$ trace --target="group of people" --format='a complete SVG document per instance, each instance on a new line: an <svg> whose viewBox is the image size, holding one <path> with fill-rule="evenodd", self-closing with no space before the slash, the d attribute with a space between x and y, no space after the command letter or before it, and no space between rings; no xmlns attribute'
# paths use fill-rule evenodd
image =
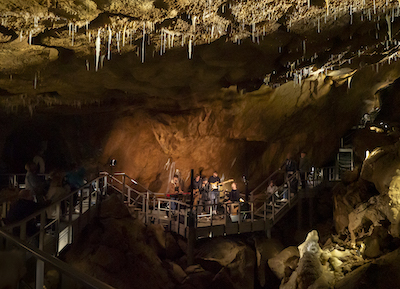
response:
<svg viewBox="0 0 400 289"><path fill-rule="evenodd" d="M217 171L214 171L212 175L208 178L199 174L196 174L193 180L193 205L201 207L201 211L205 211L209 208L212 208L213 214L217 214L217 209L220 202L220 187L223 183L219 177ZM171 199L178 200L179 195L183 194L183 190L179 180L179 178L176 174L171 181L169 191L169 195ZM235 202L239 201L240 194L237 188L237 184L232 180L231 186L231 190L223 201L230 202ZM175 203L172 204L172 209L175 209Z"/></svg>
<svg viewBox="0 0 400 289"><path fill-rule="evenodd" d="M298 171L302 189L306 189L308 176L311 170L311 162L307 156L306 152L301 152L300 156L299 163L294 160L291 154L288 154L285 162L281 165L280 170L283 170L285 173L285 178L284 182L290 185L288 189L283 190L282 194L278 194L278 187L275 183L274 180L270 180L267 187L266 192L268 199L272 194L276 194L282 201L286 201L288 197L288 192L293 194L297 192L299 179L295 176Z"/></svg>
<svg viewBox="0 0 400 289"><path fill-rule="evenodd" d="M65 210L65 206L55 205L49 206L50 204L66 195L70 192L75 190L84 185L84 180L85 170L82 168L74 168L67 172L56 170L49 174L47 179L44 175L45 171L44 160L36 157L33 160L28 162L25 166L27 172L25 176L25 188L19 191L17 200L11 206L5 218L2 220L5 225L14 223L24 219L38 210L47 206L46 215L48 219L55 219ZM31 220L27 225L27 234L30 235L36 230L35 220ZM74 198L74 206L77 202L77 198Z"/></svg>

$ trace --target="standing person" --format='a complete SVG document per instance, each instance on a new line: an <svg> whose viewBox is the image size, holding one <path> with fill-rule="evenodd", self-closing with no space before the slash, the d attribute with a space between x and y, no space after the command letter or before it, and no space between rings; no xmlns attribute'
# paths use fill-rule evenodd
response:
<svg viewBox="0 0 400 289"><path fill-rule="evenodd" d="M214 171L213 175L209 177L208 181L210 184L212 188L212 190L210 194L211 203L213 204L213 213L216 214L218 201L219 201L219 192L218 187L220 183L221 182L219 177L217 171Z"/></svg>
<svg viewBox="0 0 400 289"><path fill-rule="evenodd" d="M281 169L282 169L285 171L287 179L288 178L293 174L294 174L297 169L297 163L293 160L292 155L291 153L288 153L285 162L282 164Z"/></svg>
<svg viewBox="0 0 400 289"><path fill-rule="evenodd" d="M38 173L40 174L44 174L45 172L45 162L43 157L44 155L44 150L41 150L39 153L34 156L33 161L37 166L38 168Z"/></svg>
<svg viewBox="0 0 400 289"><path fill-rule="evenodd" d="M205 212L206 210L206 206L209 205L210 199L209 201L210 194L212 190L211 186L208 182L208 180L205 176L202 180L202 184L200 190L200 196L201 196L200 200L200 204L202 207L202 211Z"/></svg>
<svg viewBox="0 0 400 289"><path fill-rule="evenodd" d="M296 177L293 177L297 170L297 165L296 161L293 160L292 155L291 153L287 153L287 158L283 164L282 163L281 169L285 169L285 184L286 182L289 187L290 185L290 190L288 191L293 194L297 192L298 181ZM290 178L290 182L289 184L289 180Z"/></svg>
<svg viewBox="0 0 400 289"><path fill-rule="evenodd" d="M306 181L308 177L309 171L310 173L311 163L309 159L306 154L306 152L302 152L301 155L299 163L299 169L300 173L301 185L302 189L306 189Z"/></svg>
<svg viewBox="0 0 400 289"><path fill-rule="evenodd" d="M170 199L173 200L178 200L179 196L179 194L183 194L183 190L181 188L179 179L178 175L174 175L174 176L169 186L169 191ZM175 210L176 208L176 204L175 202L171 202L171 210Z"/></svg>
<svg viewBox="0 0 400 289"><path fill-rule="evenodd" d="M195 206L199 204L200 196L200 190L202 186L202 181L199 174L196 174L194 179L193 182L193 205Z"/></svg>
<svg viewBox="0 0 400 289"><path fill-rule="evenodd" d="M32 195L36 202L40 203L44 203L45 199L44 194L45 196L45 183L37 174L37 168L36 164L32 162L28 162L25 166L25 168L27 171L25 178L25 189L31 191Z"/></svg>

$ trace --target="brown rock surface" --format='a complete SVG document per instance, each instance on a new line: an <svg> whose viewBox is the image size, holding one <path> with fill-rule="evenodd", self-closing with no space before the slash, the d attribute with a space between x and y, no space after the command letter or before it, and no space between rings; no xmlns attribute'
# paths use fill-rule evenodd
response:
<svg viewBox="0 0 400 289"><path fill-rule="evenodd" d="M162 265L162 263L154 249L146 243L145 228L143 224L129 216L122 217L120 214L110 214L106 215L102 214L104 216L95 222L81 234L80 239L75 242L66 256L66 261L76 268L105 282L117 288L172 288L174 283L169 277L167 271ZM116 202L119 198L115 197L103 202L102 206L102 210L112 205L115 211L122 211L127 208L121 203Z"/></svg>

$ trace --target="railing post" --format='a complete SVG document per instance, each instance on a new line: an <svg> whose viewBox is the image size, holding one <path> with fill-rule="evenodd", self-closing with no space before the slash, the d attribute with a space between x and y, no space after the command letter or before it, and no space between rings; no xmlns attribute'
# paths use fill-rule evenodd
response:
<svg viewBox="0 0 400 289"><path fill-rule="evenodd" d="M44 262L41 260L37 259L36 268L36 288L43 288L44 282ZM39 241L39 245L38 249L43 251L44 247L45 224L46 220L45 211L42 211L40 215L40 224Z"/></svg>
<svg viewBox="0 0 400 289"><path fill-rule="evenodd" d="M25 222L21 224L20 229L20 239L22 240L26 240L26 228L27 230L26 222Z"/></svg>
<svg viewBox="0 0 400 289"><path fill-rule="evenodd" d="M272 219L274 222L275 216L275 194L273 194L272 197Z"/></svg>
<svg viewBox="0 0 400 289"><path fill-rule="evenodd" d="M123 203L124 201L125 191L126 183L125 185L126 180L126 176L124 173L123 178L122 186L122 190L121 199Z"/></svg>
<svg viewBox="0 0 400 289"><path fill-rule="evenodd" d="M147 190L146 195L146 210L145 214L146 212L145 219L145 224L148 224L148 219L149 203L149 193Z"/></svg>
<svg viewBox="0 0 400 289"><path fill-rule="evenodd" d="M44 263L42 260L38 259L37 258L36 267L36 288L44 288Z"/></svg>
<svg viewBox="0 0 400 289"><path fill-rule="evenodd" d="M158 213L157 211L158 220L158 224L160 224L161 223L160 218L160 211L161 207L160 200L158 200L157 205L157 209Z"/></svg>

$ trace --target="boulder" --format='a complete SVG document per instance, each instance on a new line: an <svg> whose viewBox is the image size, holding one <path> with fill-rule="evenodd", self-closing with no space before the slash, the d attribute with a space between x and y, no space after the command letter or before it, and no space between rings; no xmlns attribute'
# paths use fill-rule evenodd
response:
<svg viewBox="0 0 400 289"><path fill-rule="evenodd" d="M380 249L379 240L375 238L374 238L369 237L365 239L365 247L364 256L368 258L375 258L381 255L382 253Z"/></svg>
<svg viewBox="0 0 400 289"><path fill-rule="evenodd" d="M131 216L128 209L127 208L122 202L120 198L120 195L115 194L111 194L107 199L102 202L99 211L99 217L102 218L113 218L117 219L124 218Z"/></svg>
<svg viewBox="0 0 400 289"><path fill-rule="evenodd" d="M166 266L169 273L174 279L177 283L182 283L185 279L187 277L187 273L177 264L173 262L164 262L168 265Z"/></svg>
<svg viewBox="0 0 400 289"><path fill-rule="evenodd" d="M165 238L166 258L172 260L176 260L181 257L184 256L185 252L183 251L182 251L181 247L176 239L172 233L168 232L165 234Z"/></svg>
<svg viewBox="0 0 400 289"><path fill-rule="evenodd" d="M266 270L268 259L275 257L276 255L284 249L283 245L279 241L275 239L269 239L265 237L255 237L255 244L257 263L257 270L258 280L261 286L264 287L266 283Z"/></svg>
<svg viewBox="0 0 400 289"><path fill-rule="evenodd" d="M381 257L370 263L368 263L359 267L348 274L342 279L336 283L335 288L338 289L365 289L388 288L398 288L400 283L400 250L398 249Z"/></svg>
<svg viewBox="0 0 400 289"><path fill-rule="evenodd" d="M256 260L255 253L252 249L243 243L221 238L217 238L212 240L200 248L196 256L197 261L205 270L209 270L215 274L217 274L222 270L228 270L225 272L229 273L229 278L235 286L232 288L254 288L254 276Z"/></svg>
<svg viewBox="0 0 400 289"><path fill-rule="evenodd" d="M279 253L279 254L272 258L268 260L268 264L271 269L279 279L283 279L285 276L285 268L294 265L292 264L299 260L299 252L298 248L294 246L289 246L291 247L286 248Z"/></svg>
<svg viewBox="0 0 400 289"><path fill-rule="evenodd" d="M154 250L157 254L159 256L165 256L166 246L166 233L162 225L158 224L151 224L146 227L146 236L147 244L149 244Z"/></svg>
<svg viewBox="0 0 400 289"><path fill-rule="evenodd" d="M204 272L198 272L190 274L184 281L184 283L180 286L176 288L181 289L187 289L191 288L196 289L207 289L212 288L211 284L215 275L210 272L206 271L202 271Z"/></svg>

